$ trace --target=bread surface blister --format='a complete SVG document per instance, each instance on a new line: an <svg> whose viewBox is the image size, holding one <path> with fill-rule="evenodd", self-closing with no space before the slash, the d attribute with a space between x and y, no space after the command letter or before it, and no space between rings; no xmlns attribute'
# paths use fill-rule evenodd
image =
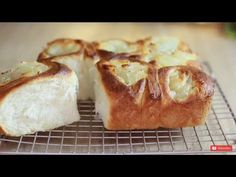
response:
<svg viewBox="0 0 236 177"><path fill-rule="evenodd" d="M199 125L205 123L211 105L212 97L214 93L214 81L209 75L205 73L198 59L198 55L193 52L186 43L177 38L168 36L161 36L159 37L150 37L131 42L119 39L114 39L97 42L88 42L83 40L67 39L58 39L48 43L44 50L38 55L38 64L32 64L35 69L28 73L14 73L8 72L0 77L0 89L8 85L9 80L20 80L23 78L42 78L36 76L46 72L47 63L55 62L67 67L68 71L73 74L73 84L70 86L78 89L74 93L78 95L71 99L70 105L75 113L75 99L84 100L90 99L95 100L95 106L98 117L102 119L106 129L112 130L155 129L159 127L168 128L175 128ZM43 129L28 126L30 130L20 133L23 134L33 133L36 131L44 131L59 126L53 125ZM79 113L70 120L59 125L66 125L72 121L79 121ZM5 133L9 135L14 135L14 133L7 133L0 121L0 126ZM63 85L71 85L66 80ZM55 111L61 107L55 105ZM23 85L30 85L26 81ZM62 95L68 93L61 91ZM16 126L19 130L23 127ZM28 70L33 67L29 65ZM0 119L7 120L1 116ZM68 76L67 72L64 77Z"/></svg>

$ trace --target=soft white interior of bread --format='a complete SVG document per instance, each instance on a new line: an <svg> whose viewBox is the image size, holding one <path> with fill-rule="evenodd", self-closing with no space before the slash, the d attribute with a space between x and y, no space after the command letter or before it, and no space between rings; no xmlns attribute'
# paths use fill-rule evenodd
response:
<svg viewBox="0 0 236 177"><path fill-rule="evenodd" d="M135 52L137 49L137 45L133 44L134 45L130 44L130 45L126 42L122 40L106 40L108 41L104 41L100 43L99 48L100 49L106 50L111 52L118 53L126 53Z"/></svg>
<svg viewBox="0 0 236 177"><path fill-rule="evenodd" d="M58 43L54 43L51 45L49 47L46 51L47 54L51 56L65 55L68 54L72 53L77 52L80 50L80 45L79 45L75 43L71 43L67 42L69 43L62 43L64 44Z"/></svg>
<svg viewBox="0 0 236 177"><path fill-rule="evenodd" d="M45 65L41 63L35 62L22 62L16 66L12 69L1 74L0 75L0 86L6 84L10 82L18 79L22 77L29 77L34 76L38 74L40 74L48 70L48 66Z"/></svg>
<svg viewBox="0 0 236 177"><path fill-rule="evenodd" d="M55 60L55 61L66 65L75 72L78 78L79 84L79 90L77 98L80 100L94 99L93 82L93 78L90 77L93 77L89 75L93 74L88 71L91 70L91 67L95 67L92 61L92 60L83 58L83 55L79 56L73 56L63 57Z"/></svg>
<svg viewBox="0 0 236 177"><path fill-rule="evenodd" d="M189 95L195 92L195 88L194 83L191 77L188 75L184 73L182 73L177 70L174 69L170 71L168 77L168 83L170 96L173 97L171 98L177 101L183 101L187 99Z"/></svg>
<svg viewBox="0 0 236 177"><path fill-rule="evenodd" d="M108 125L108 120L110 113L110 105L109 98L106 93L106 91L103 85L103 83L101 79L100 73L98 71L96 67L94 71L95 72L94 76L94 85L95 101L95 105L96 113L98 113L98 118L102 119L105 127L109 126Z"/></svg>
<svg viewBox="0 0 236 177"><path fill-rule="evenodd" d="M147 73L148 69L147 65L142 65L141 63L137 62L131 62L127 60L111 60L110 62L114 68L114 73L115 75L119 80L120 81L126 85L129 86L134 84L140 80L147 77Z"/></svg>
<svg viewBox="0 0 236 177"><path fill-rule="evenodd" d="M76 97L78 89L78 83L77 78L74 72L71 74L62 75L58 76L46 77L31 81L28 83L12 91L1 101L0 110L0 124L3 130L12 136L20 136L25 134L29 134L33 133L37 131L45 131L69 124L80 119L80 117L77 108L77 101Z"/></svg>
<svg viewBox="0 0 236 177"><path fill-rule="evenodd" d="M95 100L94 85L94 80L96 73L97 75L96 70L96 63L97 61L90 59L85 59L85 61L84 62L87 74L87 78L88 78L85 84L87 84L87 95L88 95L87 97L93 100Z"/></svg>

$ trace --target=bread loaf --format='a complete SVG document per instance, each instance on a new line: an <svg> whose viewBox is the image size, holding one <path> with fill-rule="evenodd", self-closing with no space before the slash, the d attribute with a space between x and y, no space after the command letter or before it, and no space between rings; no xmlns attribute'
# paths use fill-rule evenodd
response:
<svg viewBox="0 0 236 177"><path fill-rule="evenodd" d="M93 82L93 73L95 68L95 64L97 60L95 49L93 49L93 44L91 43L86 42L82 40L66 39L58 39L48 43L47 47L39 54L38 59L39 62L44 60L56 62L61 63L66 65L75 72L78 78L79 83L80 87L80 92L79 90L77 99L82 100L93 99L94 101Z"/></svg>
<svg viewBox="0 0 236 177"><path fill-rule="evenodd" d="M106 128L112 130L154 129L160 127L173 128L198 125L204 123L211 105L212 96L214 92L214 83L210 76L204 72L198 58L199 58L189 47L186 43L177 38L168 36L160 36L156 37L151 37L131 42L119 39L114 39L97 42L87 42L82 40L66 39L61 39L50 42L43 52L39 56L38 61L53 61L65 64L76 72L79 81L80 91L78 95L78 100L95 99L95 106L100 118L102 118Z"/></svg>
<svg viewBox="0 0 236 177"><path fill-rule="evenodd" d="M108 59L101 60L96 64L97 72L95 80L95 104L96 110L103 120L105 127L110 130L123 130L146 129L154 129L160 127L169 128L173 128L200 125L204 123L211 104L211 98L213 94L214 84L211 78L202 71L194 67L188 66L172 66L159 69L156 66L138 59L135 59L131 56L124 56L117 53L116 57Z"/></svg>
<svg viewBox="0 0 236 177"><path fill-rule="evenodd" d="M79 121L80 117L77 108L77 103L78 81L75 73L66 66L61 64L43 61L43 63L33 62L23 62L7 72L1 73L0 78L0 133L10 136L18 136L35 133L37 131L46 131L65 125L70 124L74 122Z"/></svg>

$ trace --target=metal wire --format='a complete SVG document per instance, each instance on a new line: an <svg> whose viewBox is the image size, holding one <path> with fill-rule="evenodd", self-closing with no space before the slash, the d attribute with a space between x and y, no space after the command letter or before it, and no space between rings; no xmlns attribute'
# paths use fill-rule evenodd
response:
<svg viewBox="0 0 236 177"><path fill-rule="evenodd" d="M127 153L136 154L206 154L214 154L210 150L210 145L213 144L217 145L218 142L223 142L236 148L236 119L222 90L216 80L215 96L213 97L212 109L205 125L191 128L167 129L161 128L156 130L132 131L112 131L106 130L103 126L102 120L96 118L94 102L90 100L78 102L78 109L82 119L78 122L46 132L38 132L33 135L29 135L20 137L10 137L0 136L0 154L59 154L123 154ZM230 122L231 128L222 123L222 121ZM205 63L206 68L210 71L209 65ZM236 149L233 149L233 153L236 153ZM232 132L228 132L228 130L235 130Z"/></svg>
<svg viewBox="0 0 236 177"><path fill-rule="evenodd" d="M34 147L35 145L38 132L36 132L35 135L33 142L32 148L31 149L31 153L33 153Z"/></svg>
<svg viewBox="0 0 236 177"><path fill-rule="evenodd" d="M172 139L171 131L169 131L169 137L171 145L172 151L174 151L174 147Z"/></svg>
<svg viewBox="0 0 236 177"><path fill-rule="evenodd" d="M160 151L160 147L158 135L158 131L155 131L156 136L157 148L158 146L157 151Z"/></svg>

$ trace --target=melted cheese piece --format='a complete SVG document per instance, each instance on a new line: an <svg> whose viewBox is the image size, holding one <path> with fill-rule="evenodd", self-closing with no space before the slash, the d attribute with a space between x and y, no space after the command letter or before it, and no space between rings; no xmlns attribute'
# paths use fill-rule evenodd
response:
<svg viewBox="0 0 236 177"><path fill-rule="evenodd" d="M171 71L168 78L169 78L168 83L170 91L170 96L175 100L179 101L183 101L188 98L189 95L195 92L196 88L194 87L194 83L189 75L184 74L179 72L180 71L174 70L172 71Z"/></svg>
<svg viewBox="0 0 236 177"><path fill-rule="evenodd" d="M117 53L129 53L134 52L136 51L138 46L134 44L132 44L128 45L125 41L119 40L106 40L108 41L101 42L99 46L99 49L101 49L112 52Z"/></svg>
<svg viewBox="0 0 236 177"><path fill-rule="evenodd" d="M155 60L160 68L162 67L171 66L182 65L186 65L188 61L195 60L197 60L197 55L193 53L185 52L178 49L178 48L180 44L180 40L177 38L172 37L168 37L162 36L164 37L159 37L153 38L145 44L144 51L144 59L147 63L148 62Z"/></svg>
<svg viewBox="0 0 236 177"><path fill-rule="evenodd" d="M174 54L170 55L158 55L155 59L158 63L160 67L172 66L181 65L186 65L188 61L195 60L197 60L197 55L185 52L180 51L176 51Z"/></svg>
<svg viewBox="0 0 236 177"><path fill-rule="evenodd" d="M77 52L80 50L80 45L79 45L75 43L60 44L56 43L54 44L53 44L48 48L46 52L51 56L55 56L64 55L72 53Z"/></svg>
<svg viewBox="0 0 236 177"><path fill-rule="evenodd" d="M181 41L178 38L169 36L162 36L158 37L154 37L149 39L144 42L144 46L138 46L141 44L136 43L128 44L127 42L120 40L110 40L102 42L100 44L99 48L105 50L116 53L122 53L141 54L143 55L144 61L149 62L155 60L159 67L173 66L180 65L186 65L188 61L195 60L197 60L197 56L196 54L179 50L179 46L181 45Z"/></svg>
<svg viewBox="0 0 236 177"><path fill-rule="evenodd" d="M22 77L30 77L35 75L40 74L48 70L48 66L45 65L41 63L35 62L22 62L19 64L14 68L10 70L3 73L1 73L0 78L0 86L6 84L10 82L18 79Z"/></svg>
<svg viewBox="0 0 236 177"><path fill-rule="evenodd" d="M165 54L170 54L176 51L180 43L180 40L178 38L165 36L160 36L162 37L156 37L152 38L151 43L157 44L156 45L156 53Z"/></svg>
<svg viewBox="0 0 236 177"><path fill-rule="evenodd" d="M114 66L114 71L117 78L123 83L128 86L132 85L136 83L140 80L147 77L147 73L148 69L147 66L141 64L137 62L132 62L125 60L120 61L114 60L109 62Z"/></svg>

